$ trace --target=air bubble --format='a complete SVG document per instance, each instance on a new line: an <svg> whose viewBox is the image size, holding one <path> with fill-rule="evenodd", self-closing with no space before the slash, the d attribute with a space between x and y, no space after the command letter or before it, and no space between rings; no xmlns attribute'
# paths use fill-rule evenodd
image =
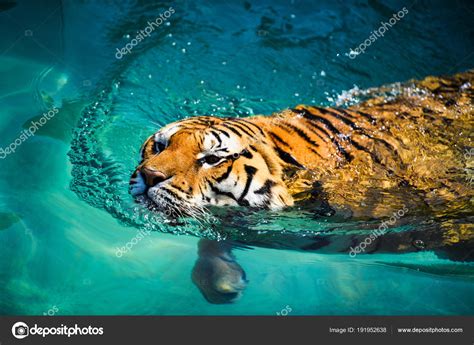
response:
<svg viewBox="0 0 474 345"><path fill-rule="evenodd" d="M421 249L425 249L426 247L426 245L422 240L418 239L416 240L414 240L413 243L414 247L421 250Z"/></svg>

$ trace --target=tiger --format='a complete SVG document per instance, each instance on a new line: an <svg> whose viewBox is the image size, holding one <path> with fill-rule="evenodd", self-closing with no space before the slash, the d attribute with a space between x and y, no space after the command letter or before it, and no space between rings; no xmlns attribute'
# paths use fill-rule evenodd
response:
<svg viewBox="0 0 474 345"><path fill-rule="evenodd" d="M130 192L133 197L151 205L157 210L182 215L192 215L210 207L243 207L259 209L280 210L308 201L321 199L333 210L347 211L354 217L368 218L388 216L395 210L405 207L411 210L431 211L440 215L451 212L471 212L473 195L470 182L474 165L472 158L472 145L474 102L474 69L450 76L428 77L422 80L411 80L400 87L399 93L391 96L376 94L361 102L345 107L327 107L311 105L300 105L265 116L233 117L204 116L188 117L164 126L145 141L140 150L140 161L130 178Z"/></svg>

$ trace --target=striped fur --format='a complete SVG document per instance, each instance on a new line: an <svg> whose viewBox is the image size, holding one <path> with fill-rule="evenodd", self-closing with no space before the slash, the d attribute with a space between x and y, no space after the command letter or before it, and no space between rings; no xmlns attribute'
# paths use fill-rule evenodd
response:
<svg viewBox="0 0 474 345"><path fill-rule="evenodd" d="M244 206L273 209L291 206L296 201L314 197L315 182L321 186L330 204L339 207L349 207L356 216L382 216L413 200L436 210L441 199L444 205L469 199L473 194L460 177L468 164L462 155L462 149L470 148L472 127L474 72L467 72L448 78L429 78L411 85L425 92L424 96L404 93L389 101L376 97L358 105L347 108L325 108L300 105L269 116L257 116L246 118L193 117L167 125L146 141L141 150L142 161L131 178L131 191L134 196L146 195L159 208L189 214L208 206ZM439 192L436 198L429 194L435 189Z"/></svg>

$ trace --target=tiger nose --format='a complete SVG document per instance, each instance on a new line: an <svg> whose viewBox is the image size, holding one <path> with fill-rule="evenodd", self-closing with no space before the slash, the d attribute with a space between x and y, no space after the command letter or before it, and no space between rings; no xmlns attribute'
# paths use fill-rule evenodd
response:
<svg viewBox="0 0 474 345"><path fill-rule="evenodd" d="M145 184L149 187L155 186L157 184L166 180L167 179L166 175L159 171L152 168L145 167L141 167L140 171L144 177L145 181Z"/></svg>

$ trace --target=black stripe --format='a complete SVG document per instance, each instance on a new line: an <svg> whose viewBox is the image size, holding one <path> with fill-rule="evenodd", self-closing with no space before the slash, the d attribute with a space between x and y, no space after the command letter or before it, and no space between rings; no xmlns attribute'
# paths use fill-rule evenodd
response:
<svg viewBox="0 0 474 345"><path fill-rule="evenodd" d="M376 122L376 119L370 115L366 113L359 111L351 109L349 110L356 113L357 113L371 122L374 123ZM323 113L328 113L331 111L326 108L312 106L312 108L316 109ZM346 115L354 119L355 119L355 116L354 116L347 111L346 110L338 109L338 111L340 111L344 113Z"/></svg>
<svg viewBox="0 0 474 345"><path fill-rule="evenodd" d="M244 122L255 127L264 137L265 135L265 134L261 128L255 124L247 120L243 119L239 119L239 120Z"/></svg>
<svg viewBox="0 0 474 345"><path fill-rule="evenodd" d="M364 147L356 141L352 140L351 143L351 144L359 150L363 151L369 154L376 163L383 165L378 157L375 155L368 149Z"/></svg>
<svg viewBox="0 0 474 345"><path fill-rule="evenodd" d="M383 164L377 155L376 155L371 151L364 147L358 143L354 141L352 143L356 148L369 154L374 161L382 166L387 169L387 171L393 174L398 177L393 171L393 170L388 167L384 164Z"/></svg>
<svg viewBox="0 0 474 345"><path fill-rule="evenodd" d="M204 194L200 185L198 185L199 190L203 201L205 200L205 198Z"/></svg>
<svg viewBox="0 0 474 345"><path fill-rule="evenodd" d="M219 144L220 147L222 145L222 141L219 135L214 131L209 132L218 140Z"/></svg>
<svg viewBox="0 0 474 345"><path fill-rule="evenodd" d="M247 129L254 135L255 135L255 133L253 129L249 126L241 119L234 119L232 120L235 124L236 123L242 126Z"/></svg>
<svg viewBox="0 0 474 345"><path fill-rule="evenodd" d="M222 191L208 182L209 185L211 189L215 194L219 195L223 195L228 197L238 202L239 202L233 194L229 192L226 192Z"/></svg>
<svg viewBox="0 0 474 345"><path fill-rule="evenodd" d="M228 152L230 151L226 148L222 148L220 149L216 149L215 152Z"/></svg>
<svg viewBox="0 0 474 345"><path fill-rule="evenodd" d="M316 146L320 146L310 138L308 136L304 131L297 127L293 125L286 123L280 123L275 125L279 127L285 129L286 126L288 131L288 128L296 133L303 139L310 144Z"/></svg>
<svg viewBox="0 0 474 345"><path fill-rule="evenodd" d="M320 152L318 152L314 149L310 147L309 149L314 153L321 158L324 158L318 153Z"/></svg>
<svg viewBox="0 0 474 345"><path fill-rule="evenodd" d="M311 108L316 110L323 114L325 114L336 118L340 120L351 127L353 129L361 129L354 122L340 115L343 114L349 117L353 118L354 117L342 109L338 109L334 108L332 109L317 107L312 106ZM310 112L310 114L315 115L317 114L315 114Z"/></svg>
<svg viewBox="0 0 474 345"><path fill-rule="evenodd" d="M196 134L194 134L198 142L198 146L200 150L201 151L202 151L203 143L203 138L202 136L198 136L196 132L194 133Z"/></svg>
<svg viewBox="0 0 474 345"><path fill-rule="evenodd" d="M230 136L228 132L220 128L218 130L223 134L229 138L230 138Z"/></svg>
<svg viewBox="0 0 474 345"><path fill-rule="evenodd" d="M393 170L388 167L383 163L382 162L378 156L368 149L364 147L360 144L358 142L352 141L352 143L356 148L369 154L374 161L379 164L385 168L390 172L394 174ZM395 175L395 176L399 177L396 175Z"/></svg>
<svg viewBox="0 0 474 345"><path fill-rule="evenodd" d="M308 125L314 129L319 131L323 133L327 138L329 141L333 140L334 136L329 133L325 128L321 127L316 123L315 122L308 119L306 119ZM315 132L315 134L319 136L323 141L324 139Z"/></svg>
<svg viewBox="0 0 474 345"><path fill-rule="evenodd" d="M362 129L353 122L345 117L344 117L339 114L335 112L338 111L343 114L345 113L348 114L343 110L335 109L333 109L337 111L333 111L327 110L327 114L334 117L338 119L350 127L354 130L359 130Z"/></svg>
<svg viewBox="0 0 474 345"><path fill-rule="evenodd" d="M227 169L225 173L219 177L218 177L214 180L219 183L223 181L228 178L233 168L233 160L232 163Z"/></svg>
<svg viewBox="0 0 474 345"><path fill-rule="evenodd" d="M168 203L170 205L166 205L172 207L172 206L177 203L175 202L178 200L174 200L169 197L165 195L160 195L159 197ZM162 189L165 191L167 190ZM177 199L180 200L182 199Z"/></svg>
<svg viewBox="0 0 474 345"><path fill-rule="evenodd" d="M247 150L245 150L241 152L240 155L241 156L242 156L249 159L253 158L253 154L249 151Z"/></svg>
<svg viewBox="0 0 474 345"><path fill-rule="evenodd" d="M244 168L247 174L247 180L243 191L238 201L239 205L242 204L243 206L248 205L248 202L245 202L244 199L248 192L254 176L257 171L255 167L247 165L244 165Z"/></svg>
<svg viewBox="0 0 474 345"><path fill-rule="evenodd" d="M357 130L361 130L363 134L373 140L383 144L383 145L389 149L394 150L397 155L398 155L396 148L391 144L385 140L383 139L373 137L361 128L359 127L351 121L347 119L343 118L340 119L350 126L354 129ZM337 110L344 114L349 115L346 111L342 109ZM349 123L349 122L353 124L351 125Z"/></svg>
<svg viewBox="0 0 474 345"><path fill-rule="evenodd" d="M350 154L340 145L338 141L334 138L332 141L335 145L338 151L343 155L346 160L350 162L353 160L353 156ZM348 139L350 140L348 141L352 143L352 140Z"/></svg>
<svg viewBox="0 0 474 345"><path fill-rule="evenodd" d="M330 121L322 117L312 113L306 109L295 109L294 111L300 113L305 118L311 121L317 121L323 124L327 129L331 131L337 135L341 134L339 130L332 125ZM332 142L336 147L336 148L344 157L349 162L353 160L353 156L351 155L344 149L336 138L335 136L330 137ZM322 110L326 113L334 115L335 116L336 114L338 118L342 118L341 116L334 113L326 109L321 108L317 108L318 110ZM349 143L352 143L352 140L348 137L347 139Z"/></svg>
<svg viewBox="0 0 474 345"><path fill-rule="evenodd" d="M296 129L296 131L300 136L311 144L317 147L319 147L319 145L312 140L307 136L305 132L295 126L285 123L281 124L283 125L293 129ZM323 158L314 148L310 147L308 148L314 153L321 158ZM277 124L277 126L281 127L280 124ZM322 139L322 137L318 135L318 137ZM313 133L316 134L317 136L317 133Z"/></svg>
<svg viewBox="0 0 474 345"><path fill-rule="evenodd" d="M230 130L237 135L237 136L242 137L242 134L238 131L226 123L222 124L222 125Z"/></svg>
<svg viewBox="0 0 474 345"><path fill-rule="evenodd" d="M287 147L289 147L288 143L287 143L279 136L273 132L269 132L270 137L276 141Z"/></svg>
<svg viewBox="0 0 474 345"><path fill-rule="evenodd" d="M170 190L166 188L162 188L162 190L170 195L177 200L182 200L182 198L177 195L177 194Z"/></svg>
<svg viewBox="0 0 474 345"><path fill-rule="evenodd" d="M364 133L366 136L375 141L381 143L387 148L394 151L397 156L398 156L398 152L396 148L391 144L383 139L377 138L375 138L365 133Z"/></svg>
<svg viewBox="0 0 474 345"><path fill-rule="evenodd" d="M304 169L305 167L298 162L291 154L283 150L277 146L274 147L274 148L278 155L283 161L287 163L298 167Z"/></svg>
<svg viewBox="0 0 474 345"><path fill-rule="evenodd" d="M352 129L357 130L361 130L363 135L364 135L373 140L381 143L386 147L389 149L393 150L398 154L396 149L391 144L384 140L379 138L375 138L361 128L359 127L353 122L327 109L325 109L326 113L331 115L339 119L351 127ZM348 113L341 109L337 110L341 112L348 115ZM351 142L351 138L347 138L349 142ZM320 108L317 109L321 110Z"/></svg>
<svg viewBox="0 0 474 345"><path fill-rule="evenodd" d="M276 183L270 180L266 180L263 186L254 192L256 194L262 194L268 196L271 194L271 189L275 184Z"/></svg>
<svg viewBox="0 0 474 345"><path fill-rule="evenodd" d="M233 121L232 120L231 125L236 127L242 131L250 137L254 137L255 135L256 134L252 132L254 131L249 132L246 130L243 124L236 122L238 121Z"/></svg>
<svg viewBox="0 0 474 345"><path fill-rule="evenodd" d="M332 123L328 120L327 119L310 112L306 109L296 110L296 109L293 111L298 112L306 118L313 121L317 121L321 123L326 126L327 129L335 134L340 134L340 131L332 125Z"/></svg>
<svg viewBox="0 0 474 345"><path fill-rule="evenodd" d="M187 192L180 187L175 185L172 185L170 186L177 190L181 192L182 192L182 193L187 195L189 193ZM192 191L192 188L191 189Z"/></svg>
<svg viewBox="0 0 474 345"><path fill-rule="evenodd" d="M377 123L376 122L376 119L370 115L364 112L359 111L355 110L350 109L352 110L351 111L358 113L358 114L367 119L373 124Z"/></svg>

